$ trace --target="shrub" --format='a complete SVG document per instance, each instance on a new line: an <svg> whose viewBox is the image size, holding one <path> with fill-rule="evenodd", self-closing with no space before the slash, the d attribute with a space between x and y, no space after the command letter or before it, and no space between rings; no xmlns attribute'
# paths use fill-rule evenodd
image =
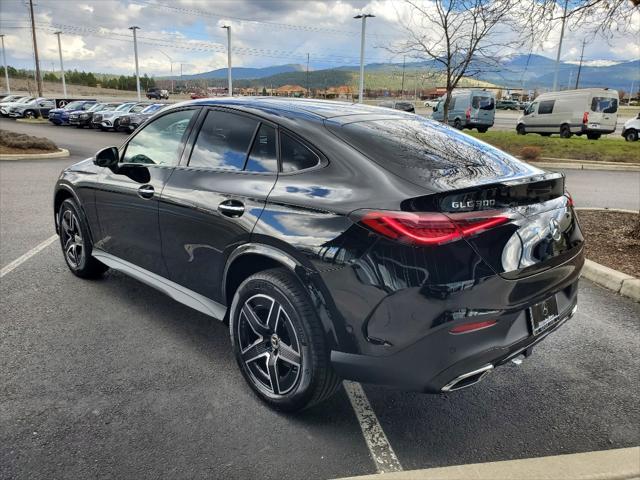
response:
<svg viewBox="0 0 640 480"><path fill-rule="evenodd" d="M10 148L23 149L35 149L53 151L58 150L58 147L50 140L46 138L32 136L13 132L5 130L0 130L0 145L2 145Z"/></svg>
<svg viewBox="0 0 640 480"><path fill-rule="evenodd" d="M528 161L532 161L537 160L540 156L542 150L541 147L531 146L525 146L520 151L520 156L524 159Z"/></svg>

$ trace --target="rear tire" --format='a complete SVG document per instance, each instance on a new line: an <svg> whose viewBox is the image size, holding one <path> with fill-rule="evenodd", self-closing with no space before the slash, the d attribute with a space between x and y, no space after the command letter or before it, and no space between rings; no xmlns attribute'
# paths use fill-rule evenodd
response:
<svg viewBox="0 0 640 480"><path fill-rule="evenodd" d="M518 124L516 128L516 131L518 135L526 135L526 132L524 124Z"/></svg>
<svg viewBox="0 0 640 480"><path fill-rule="evenodd" d="M625 132L625 140L629 142L633 142L638 140L639 134L638 136L638 131L632 129Z"/></svg>
<svg viewBox="0 0 640 480"><path fill-rule="evenodd" d="M340 380L331 366L323 328L307 293L296 278L287 270L279 268L259 272L246 279L237 289L231 306L229 318L230 336L236 359L244 378L257 395L272 408L284 411L297 411L319 403L333 395L340 385Z"/></svg>
<svg viewBox="0 0 640 480"><path fill-rule="evenodd" d="M589 133L587 133L587 138L590 140L598 140L601 136L601 134Z"/></svg>
<svg viewBox="0 0 640 480"><path fill-rule="evenodd" d="M88 226L80 212L79 208L74 200L69 198L63 201L58 212L59 232L61 248L68 267L73 274L79 277L88 279L101 277L103 273L107 271L108 267L91 256L92 248Z"/></svg>
<svg viewBox="0 0 640 480"><path fill-rule="evenodd" d="M457 130L462 130L462 125L460 119L456 118L454 121L454 125L453 123L454 128L459 129Z"/></svg>
<svg viewBox="0 0 640 480"><path fill-rule="evenodd" d="M485 133L489 130L488 129L487 127L481 127L477 128L478 132L481 133Z"/></svg>
<svg viewBox="0 0 640 480"><path fill-rule="evenodd" d="M563 124L560 129L560 137L566 139L571 138L572 134L569 125L565 124Z"/></svg>
<svg viewBox="0 0 640 480"><path fill-rule="evenodd" d="M23 115L25 119L31 119L36 118L36 112L32 110L26 110Z"/></svg>
<svg viewBox="0 0 640 480"><path fill-rule="evenodd" d="M540 133L541 136L546 137L550 137L551 135L551 133Z"/></svg>

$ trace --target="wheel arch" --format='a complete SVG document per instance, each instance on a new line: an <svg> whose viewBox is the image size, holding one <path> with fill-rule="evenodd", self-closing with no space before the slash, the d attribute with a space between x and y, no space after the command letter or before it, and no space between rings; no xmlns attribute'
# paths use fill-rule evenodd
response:
<svg viewBox="0 0 640 480"><path fill-rule="evenodd" d="M54 221L56 233L59 234L59 224L58 213L61 206L64 201L69 198L73 199L78 207L79 212L82 217L87 227L89 234L89 240L93 245L93 234L91 230L91 226L87 219L87 216L83 206L73 188L61 182L58 187L54 195Z"/></svg>
<svg viewBox="0 0 640 480"><path fill-rule="evenodd" d="M226 321L231 313L231 306L236 290L244 280L255 273L273 268L285 268L293 274L307 293L317 313L326 335L328 346L331 350L344 344L347 339L344 320L336 309L333 301L319 274L312 268L290 254L274 246L257 243L249 243L236 248L229 256L225 266L222 281L222 298L228 307Z"/></svg>

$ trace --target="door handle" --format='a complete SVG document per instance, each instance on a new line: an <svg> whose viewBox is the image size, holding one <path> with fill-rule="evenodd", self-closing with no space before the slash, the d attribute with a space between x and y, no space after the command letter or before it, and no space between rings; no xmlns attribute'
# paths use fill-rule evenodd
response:
<svg viewBox="0 0 640 480"><path fill-rule="evenodd" d="M155 192L153 186L149 185L142 185L138 190L138 195L144 199L148 199L152 198Z"/></svg>
<svg viewBox="0 0 640 480"><path fill-rule="evenodd" d="M220 213L224 215L232 218L236 218L242 216L245 210L244 205L240 202L236 200L228 200L223 202L218 205L218 209Z"/></svg>

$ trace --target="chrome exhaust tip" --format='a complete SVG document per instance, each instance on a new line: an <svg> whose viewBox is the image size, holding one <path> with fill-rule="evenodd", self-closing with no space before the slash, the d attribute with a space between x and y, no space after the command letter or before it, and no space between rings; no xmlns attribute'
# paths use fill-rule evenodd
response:
<svg viewBox="0 0 640 480"><path fill-rule="evenodd" d="M443 392L449 392L458 390L469 387L477 383L485 377L494 367L491 363L476 370L460 375L444 386L441 390Z"/></svg>

